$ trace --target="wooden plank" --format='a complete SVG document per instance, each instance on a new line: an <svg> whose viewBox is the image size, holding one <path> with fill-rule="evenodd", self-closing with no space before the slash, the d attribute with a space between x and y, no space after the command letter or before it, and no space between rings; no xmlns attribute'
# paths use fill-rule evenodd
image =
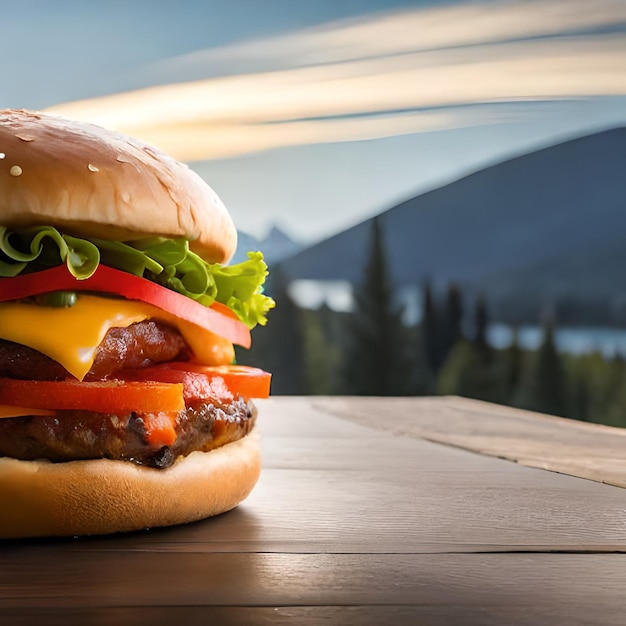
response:
<svg viewBox="0 0 626 626"><path fill-rule="evenodd" d="M626 578L626 555L545 555L525 554L481 555L302 555L136 554L120 553L100 554L96 560L86 551L62 562L42 561L39 571L25 566L23 560L3 558L0 570L0 610L7 611L25 606L44 611L131 607L217 607L396 606L453 608L460 615L482 615L486 610L504 623L515 623L514 618L523 612L537 617L551 615L556 623L576 623L567 620L575 618L596 624L622 623L626 604L623 582Z"/></svg>
<svg viewBox="0 0 626 626"><path fill-rule="evenodd" d="M607 615L604 611L598 612L595 608L573 604L557 606L524 602L505 607L479 606L451 602L442 605L326 606L230 607L195 606L189 607L115 607L84 609L45 609L28 607L14 610L0 610L0 623L24 626L63 626L74 624L96 626L170 626L174 624L218 624L222 626L309 626L321 624L334 624L342 626L379 626L383 625L406 626L463 626L467 625L484 626L535 626L542 624L573 626L624 626L623 617L614 611Z"/></svg>
<svg viewBox="0 0 626 626"><path fill-rule="evenodd" d="M358 398L319 398L314 401L315 407L321 411L327 411L348 420L374 428L383 429L391 428L392 432L455 446L483 454L511 460L524 465L562 473L626 488L626 430L539 414L463 398L435 397L431 398L388 398L384 399ZM391 424L378 418L381 413L392 417Z"/></svg>
<svg viewBox="0 0 626 626"><path fill-rule="evenodd" d="M379 435L369 429L357 429L354 424L344 420L337 420L336 416L306 397L274 397L264 400L255 400L259 414L258 423L264 432L274 437L331 437L337 439L352 439L358 431L360 437L375 440Z"/></svg>

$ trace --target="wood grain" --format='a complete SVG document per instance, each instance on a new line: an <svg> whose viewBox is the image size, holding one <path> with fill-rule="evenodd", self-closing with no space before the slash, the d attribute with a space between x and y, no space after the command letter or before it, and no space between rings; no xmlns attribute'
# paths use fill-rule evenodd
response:
<svg viewBox="0 0 626 626"><path fill-rule="evenodd" d="M616 428L534 413L470 399L454 397L415 398L393 398L373 400L369 398L321 398L314 401L315 407L363 425L386 429L388 424L377 418L378 414L394 415L390 427L392 432L455 446L483 454L511 460L524 465L554 471L626 488L626 429Z"/></svg>
<svg viewBox="0 0 626 626"><path fill-rule="evenodd" d="M434 420L428 403L412 399L396 405L380 400L343 399L327 409L327 399L277 398L259 403L264 465L261 480L251 496L233 512L194 524L116 536L58 540L0 542L0 624L164 624L179 623L274 624L623 624L626 606L626 491L612 486L525 466L397 432L397 424ZM455 400L441 401L440 412L461 412ZM376 424L366 425L361 414L377 415ZM481 421L481 405L473 405ZM487 409L483 419L493 418ZM336 415L348 412L348 420ZM535 437L530 427L526 438Z"/></svg>
<svg viewBox="0 0 626 626"><path fill-rule="evenodd" d="M500 626L506 625L529 626L564 624L571 626L594 626L601 624L608 626L624 626L623 616L614 613L609 615L593 606L580 608L575 604L557 607L547 604L528 604L521 602L508 607L484 605L478 606L451 602L446 604L363 606L298 606L276 607L221 607L205 606L183 607L114 607L108 608L56 610L33 608L0 611L0 621L7 624L24 626L29 625L64 626L69 623L96 626L161 626L200 624L216 624L222 626L315 626L322 624L334 624L342 626L385 626L390 625L449 626L453 625Z"/></svg>
<svg viewBox="0 0 626 626"><path fill-rule="evenodd" d="M60 563L39 560L40 571L29 570L21 560L4 560L2 564L0 615L27 606L51 615L68 608L83 614L98 609L128 609L134 607L258 607L378 607L412 607L411 616L438 608L440 615L459 618L479 617L489 613L507 624L516 623L519 616L543 618L551 614L560 623L577 623L576 618L595 624L622 623L626 602L623 591L626 560L625 555L560 555L512 554L490 555L369 555L163 554L147 553L140 554L107 553L94 560L89 553L76 554L71 560Z"/></svg>

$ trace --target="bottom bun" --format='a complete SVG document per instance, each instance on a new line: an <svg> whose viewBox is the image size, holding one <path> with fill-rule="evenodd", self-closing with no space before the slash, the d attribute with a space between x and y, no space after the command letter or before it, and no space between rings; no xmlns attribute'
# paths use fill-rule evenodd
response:
<svg viewBox="0 0 626 626"><path fill-rule="evenodd" d="M145 467L129 462L102 459L53 463L46 461L23 461L4 457L0 458L0 538L91 535L121 532L192 522L228 511L246 498L258 480L261 467L259 439L254 431L241 439L209 452L194 452L178 461L170 468L163 470Z"/></svg>

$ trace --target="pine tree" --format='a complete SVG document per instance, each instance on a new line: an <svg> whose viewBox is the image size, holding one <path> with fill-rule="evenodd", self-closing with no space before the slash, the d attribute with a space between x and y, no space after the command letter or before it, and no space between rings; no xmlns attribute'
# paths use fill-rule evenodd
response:
<svg viewBox="0 0 626 626"><path fill-rule="evenodd" d="M441 365L438 351L440 330L438 323L438 314L436 310L432 289L430 282L428 280L423 283L422 292L422 316L419 329L419 333L421 344L421 348L427 365L431 372L436 373Z"/></svg>
<svg viewBox="0 0 626 626"><path fill-rule="evenodd" d="M446 304L441 326L440 339L440 367L446 361L451 351L456 344L462 337L463 313L463 305L461 291L455 283L449 283L446 298Z"/></svg>
<svg viewBox="0 0 626 626"><path fill-rule="evenodd" d="M362 283L354 292L355 308L346 329L346 344L342 378L347 386L343 392L358 395L403 395L410 392L412 384L412 375L409 367L407 330L402 320L402 309L394 303L392 284L388 271L380 220L376 217L372 222L370 249Z"/></svg>
<svg viewBox="0 0 626 626"><path fill-rule="evenodd" d="M582 421L589 421L590 415L590 406L592 397L591 390L591 385L586 377L575 371L570 378L571 384L569 385L568 402L568 417Z"/></svg>
<svg viewBox="0 0 626 626"><path fill-rule="evenodd" d="M511 345L505 350L506 376L504 393L505 397L504 401L508 404L513 404L518 389L521 381L524 354L519 344L519 331L516 326L513 330Z"/></svg>
<svg viewBox="0 0 626 626"><path fill-rule="evenodd" d="M547 318L543 326L544 338L542 343L531 362L524 378L516 404L524 408L553 415L564 416L567 412L566 383L565 373L562 362L555 343L554 334L554 324L551 318Z"/></svg>
<svg viewBox="0 0 626 626"><path fill-rule="evenodd" d="M475 326L474 339L474 344L487 358L489 357L490 349L487 336L489 323L486 299L483 293L476 299L475 317L474 322Z"/></svg>
<svg viewBox="0 0 626 626"><path fill-rule="evenodd" d="M486 362L484 353L473 341L463 338L455 345L449 357L439 374L437 381L437 392L442 395L459 395L467 397L501 404L506 402L506 368L499 355L494 355Z"/></svg>
<svg viewBox="0 0 626 626"><path fill-rule="evenodd" d="M505 354L500 354L489 345L487 338L487 331L489 322L485 297L482 296L476 299L474 317L474 333L471 339L462 337L455 345L440 372L437 381L437 392L443 395L458 395L492 402L503 403L509 399L508 363Z"/></svg>
<svg viewBox="0 0 626 626"><path fill-rule="evenodd" d="M307 381L307 393L314 395L330 395L336 392L338 384L338 367L340 356L339 346L335 340L334 319L339 315L330 309L325 303L318 310L303 311L305 348L305 353Z"/></svg>
<svg viewBox="0 0 626 626"><path fill-rule="evenodd" d="M599 422L608 425L620 427L626 427L626 370L623 358L616 354L615 357L606 362L608 371L605 377L608 388L605 397L607 400L607 405L605 410L600 417Z"/></svg>

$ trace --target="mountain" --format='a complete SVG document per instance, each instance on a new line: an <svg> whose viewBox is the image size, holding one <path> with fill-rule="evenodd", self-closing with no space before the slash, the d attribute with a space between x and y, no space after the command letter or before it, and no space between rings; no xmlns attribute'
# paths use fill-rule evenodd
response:
<svg viewBox="0 0 626 626"><path fill-rule="evenodd" d="M301 245L293 240L279 228L275 226L273 226L267 236L260 242L260 248L263 252L266 259L269 265L276 263L286 258L295 254L302 249Z"/></svg>
<svg viewBox="0 0 626 626"><path fill-rule="evenodd" d="M427 278L440 288L453 281L474 293L485 292L493 310L501 318L516 322L535 321L548 304L566 308L570 317L596 316L599 310L610 316L626 307L626 128L620 127L567 141L507 160L473 173L449 184L406 201L382 213L379 218L385 239L390 271L396 286L417 285ZM296 254L282 264L291 279L346 280L354 284L360 283L367 252L372 220L368 220Z"/></svg>
<svg viewBox="0 0 626 626"><path fill-rule="evenodd" d="M261 250L267 263L271 265L279 262L283 259L296 253L301 250L302 246L277 227L273 226L266 237L262 239L258 239L246 233L239 231L237 248L231 263L236 263L246 260L248 251Z"/></svg>

